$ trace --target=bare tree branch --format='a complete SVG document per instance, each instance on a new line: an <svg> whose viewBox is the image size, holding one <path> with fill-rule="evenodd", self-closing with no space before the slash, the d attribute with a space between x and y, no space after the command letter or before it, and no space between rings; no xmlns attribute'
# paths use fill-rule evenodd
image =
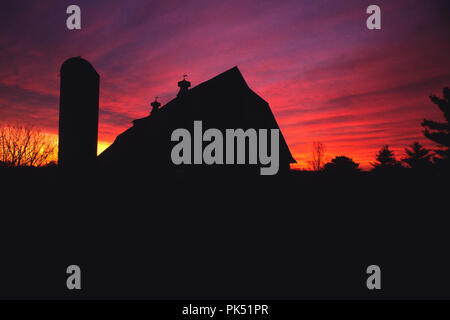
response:
<svg viewBox="0 0 450 320"><path fill-rule="evenodd" d="M2 165L18 167L29 166L40 167L55 159L57 144L51 137L32 126L17 124L4 124L0 126L0 161Z"/></svg>
<svg viewBox="0 0 450 320"><path fill-rule="evenodd" d="M313 146L312 160L309 162L314 172L315 171L319 171L323 169L325 160L325 148L323 143L321 142L315 142L314 141Z"/></svg>

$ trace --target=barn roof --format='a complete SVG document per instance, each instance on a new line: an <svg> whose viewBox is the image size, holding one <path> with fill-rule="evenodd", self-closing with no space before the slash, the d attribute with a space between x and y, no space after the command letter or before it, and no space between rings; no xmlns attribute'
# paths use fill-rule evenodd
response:
<svg viewBox="0 0 450 320"><path fill-rule="evenodd" d="M267 102L249 88L241 73L237 67L234 67L194 87L185 94L173 99L159 109L157 114L134 120L132 126L117 137L114 143L99 156L100 164L112 165L127 162L135 157L141 157L152 159L158 156L162 149L157 148L165 145L164 140L170 141L169 133L178 128L192 128L194 121L199 120L203 122L204 131L208 128L216 128L220 130L231 128L279 129L278 125ZM280 130L280 163L296 163Z"/></svg>

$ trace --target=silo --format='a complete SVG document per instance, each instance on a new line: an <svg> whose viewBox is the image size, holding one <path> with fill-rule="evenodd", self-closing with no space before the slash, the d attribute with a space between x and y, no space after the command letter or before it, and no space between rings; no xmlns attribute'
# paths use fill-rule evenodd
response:
<svg viewBox="0 0 450 320"><path fill-rule="evenodd" d="M80 57L76 57L66 60L62 65L60 71L60 103L59 126L59 140L58 163L60 167L70 169L78 168L82 169L94 167L96 163L97 151L99 108L99 89L100 77L91 64L86 60Z"/></svg>

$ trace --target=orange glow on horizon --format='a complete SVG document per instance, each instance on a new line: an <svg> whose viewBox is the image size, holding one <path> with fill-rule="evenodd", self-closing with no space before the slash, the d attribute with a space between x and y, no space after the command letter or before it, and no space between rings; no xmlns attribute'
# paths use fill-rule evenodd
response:
<svg viewBox="0 0 450 320"><path fill-rule="evenodd" d="M100 141L98 143L97 151L97 155L99 155L112 144L112 142Z"/></svg>

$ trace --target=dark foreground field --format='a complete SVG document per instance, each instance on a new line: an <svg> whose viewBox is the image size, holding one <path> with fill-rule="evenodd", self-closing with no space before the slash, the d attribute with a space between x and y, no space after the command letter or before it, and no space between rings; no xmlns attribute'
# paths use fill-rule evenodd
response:
<svg viewBox="0 0 450 320"><path fill-rule="evenodd" d="M280 178L188 178L176 177L156 178L131 172L119 175L106 172L65 175L53 168L38 169L1 169L0 174L1 208L0 219L1 231L0 298L131 298L236 299L245 298L266 299L329 298L450 298L450 216L447 179L436 177L421 178L408 174L383 176L366 173L350 177L335 177L306 173L294 173ZM80 265L82 272L82 291L69 291L66 287L66 267L72 264ZM382 273L382 290L376 292L366 289L366 267L373 264L380 265Z"/></svg>

